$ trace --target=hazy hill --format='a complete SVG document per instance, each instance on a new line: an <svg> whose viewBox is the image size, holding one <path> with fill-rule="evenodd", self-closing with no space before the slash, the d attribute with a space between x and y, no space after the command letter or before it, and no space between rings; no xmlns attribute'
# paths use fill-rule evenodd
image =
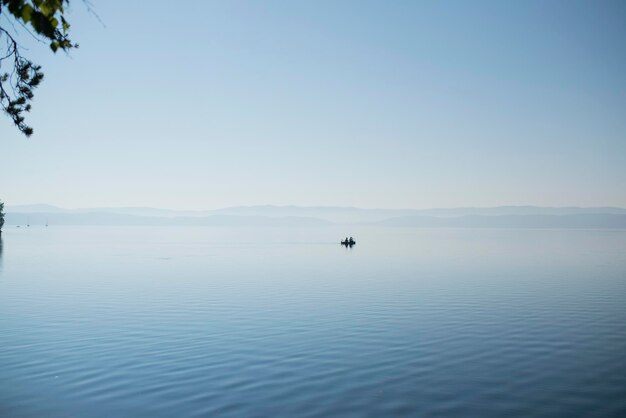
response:
<svg viewBox="0 0 626 418"><path fill-rule="evenodd" d="M389 226L450 227L506 227L529 228L625 228L626 209L611 207L581 208L577 207L555 207L511 206L484 208L388 209L364 209L349 207L250 206L200 211L183 211L143 207L66 209L43 204L36 205L7 206L6 225L42 225L47 222L52 225L186 225L241 226L263 225L268 226L313 226L333 223L346 224L373 224Z"/></svg>

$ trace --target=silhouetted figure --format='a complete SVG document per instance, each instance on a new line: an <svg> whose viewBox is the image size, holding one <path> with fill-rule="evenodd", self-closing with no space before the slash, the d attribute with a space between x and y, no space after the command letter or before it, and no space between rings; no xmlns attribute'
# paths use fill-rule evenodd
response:
<svg viewBox="0 0 626 418"><path fill-rule="evenodd" d="M346 237L341 243L342 246L351 247L356 243L352 237L348 238Z"/></svg>

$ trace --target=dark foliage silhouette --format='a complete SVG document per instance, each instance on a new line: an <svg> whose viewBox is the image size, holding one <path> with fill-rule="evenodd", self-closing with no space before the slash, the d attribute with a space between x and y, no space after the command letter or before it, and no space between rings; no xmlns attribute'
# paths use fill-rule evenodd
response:
<svg viewBox="0 0 626 418"><path fill-rule="evenodd" d="M70 40L69 35L70 25L66 19L66 9L69 5L70 0L0 0L0 105L5 113L10 117L17 128L27 137L33 134L33 129L25 123L25 114L31 110L31 103L34 96L33 90L40 84L44 77L41 67L22 55L22 50L15 37L18 28L25 30L39 40L48 44L55 54L58 50L68 51L79 46Z"/></svg>
<svg viewBox="0 0 626 418"><path fill-rule="evenodd" d="M4 210L4 204L1 200L0 202L0 234L4 223L4 215L5 217Z"/></svg>

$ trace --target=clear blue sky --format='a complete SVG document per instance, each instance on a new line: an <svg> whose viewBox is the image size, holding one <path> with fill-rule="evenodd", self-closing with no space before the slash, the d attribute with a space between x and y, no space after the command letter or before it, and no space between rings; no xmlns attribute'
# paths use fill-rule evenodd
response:
<svg viewBox="0 0 626 418"><path fill-rule="evenodd" d="M106 28L87 12L80 1L72 2L71 22L80 48L69 56L54 55L23 33L20 38L31 58L43 64L47 79L38 90L30 120L36 134L27 141L15 130L7 117L0 117L0 198L9 204L48 203L68 207L105 206L143 206L196 209L255 204L337 205L409 208L522 204L626 207L626 2L622 1L268 1L92 1Z"/></svg>

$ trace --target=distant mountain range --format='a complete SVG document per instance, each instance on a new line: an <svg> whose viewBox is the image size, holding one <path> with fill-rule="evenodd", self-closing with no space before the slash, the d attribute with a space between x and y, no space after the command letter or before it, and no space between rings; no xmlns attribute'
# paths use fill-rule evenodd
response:
<svg viewBox="0 0 626 418"><path fill-rule="evenodd" d="M175 225L216 226L318 226L334 224L367 224L387 226L434 227L543 228L626 228L626 209L615 207L597 207L591 208L563 207L508 206L485 208L386 209L364 209L349 207L252 206L237 207L200 211L184 211L138 207L66 209L44 204L6 207L6 225L42 225L47 222L51 225Z"/></svg>

